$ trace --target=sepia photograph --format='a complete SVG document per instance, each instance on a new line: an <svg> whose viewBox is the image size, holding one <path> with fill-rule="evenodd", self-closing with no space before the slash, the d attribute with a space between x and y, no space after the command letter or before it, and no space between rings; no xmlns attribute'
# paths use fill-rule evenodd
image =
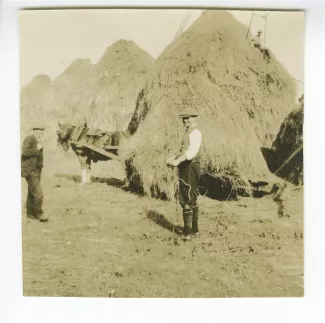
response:
<svg viewBox="0 0 325 323"><path fill-rule="evenodd" d="M19 11L21 220L22 232L23 296L50 297L152 298L203 298L304 297L304 164L303 159L305 18L304 11L263 11L207 9L111 9L25 9Z"/></svg>

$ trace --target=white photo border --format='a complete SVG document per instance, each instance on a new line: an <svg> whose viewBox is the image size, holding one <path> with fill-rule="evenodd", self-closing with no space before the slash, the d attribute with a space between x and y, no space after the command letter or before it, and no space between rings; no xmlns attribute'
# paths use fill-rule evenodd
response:
<svg viewBox="0 0 325 323"><path fill-rule="evenodd" d="M0 5L0 81L1 86L0 103L1 120L0 135L1 206L0 245L0 322L9 322L57 323L66 322L171 322L296 322L325 322L323 307L325 303L325 243L324 239L325 215L323 187L325 159L325 144L323 138L325 111L323 104L325 65L324 61L325 53L325 6L322 1L294 0L256 1L234 0L206 1L55 1L19 1L1 0ZM186 299L123 299L22 297L21 204L19 98L19 66L17 9L22 8L51 7L180 7L210 7L234 9L269 9L306 10L305 15L306 32L305 37L305 86L304 165L305 177L304 182L305 198L304 202L305 216L305 296L301 298Z"/></svg>

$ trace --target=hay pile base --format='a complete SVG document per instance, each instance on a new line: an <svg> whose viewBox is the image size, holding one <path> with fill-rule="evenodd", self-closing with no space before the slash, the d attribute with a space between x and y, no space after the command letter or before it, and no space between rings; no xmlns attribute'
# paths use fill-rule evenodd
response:
<svg viewBox="0 0 325 323"><path fill-rule="evenodd" d="M133 136L128 145L124 147L124 153L132 156L127 163L127 173L131 188L152 196L172 198L178 189L177 172L168 168L165 163L166 158L178 151L184 129L177 115L185 107L195 107L200 113L198 120L204 136L202 159L202 171L230 183L235 191L241 187L249 186L248 180L274 179L270 173L260 150L261 146L271 146L283 117L294 107L295 85L287 73L273 57L268 65L259 51L251 47L245 37L247 29L233 18L229 13L222 11L206 11L179 39L168 47L155 62L147 81L138 98L135 112L127 129Z"/></svg>

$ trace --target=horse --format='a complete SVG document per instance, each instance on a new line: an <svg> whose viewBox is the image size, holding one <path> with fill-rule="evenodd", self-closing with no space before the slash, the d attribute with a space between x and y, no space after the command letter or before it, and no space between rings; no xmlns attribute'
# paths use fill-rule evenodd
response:
<svg viewBox="0 0 325 323"><path fill-rule="evenodd" d="M121 145L127 141L130 135L127 131L117 131L113 132L103 131L99 129L89 129L86 122L78 126L69 124L63 124L59 122L58 123L59 130L57 132L58 137L57 140L58 145L62 147L66 152L71 147L77 156L81 167L81 185L87 184L91 183L91 162L106 161L113 159L96 152L82 145L85 144L89 144L98 148L103 149L108 152L117 156L118 156L118 149L113 149L112 147Z"/></svg>

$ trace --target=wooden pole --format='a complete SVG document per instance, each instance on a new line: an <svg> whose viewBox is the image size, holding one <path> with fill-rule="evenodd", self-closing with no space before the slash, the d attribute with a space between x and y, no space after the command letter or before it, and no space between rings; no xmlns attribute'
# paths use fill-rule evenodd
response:
<svg viewBox="0 0 325 323"><path fill-rule="evenodd" d="M302 145L298 147L299 148L295 150L284 162L274 173L276 176L277 174L291 159L298 154L303 147L303 143Z"/></svg>
<svg viewBox="0 0 325 323"><path fill-rule="evenodd" d="M251 18L248 29L246 36L246 40L248 37L251 26L253 18L253 12L251 15Z"/></svg>
<svg viewBox="0 0 325 323"><path fill-rule="evenodd" d="M191 13L189 12L187 12L187 13L179 28L176 33L172 41L173 42L175 41L178 36L180 36L184 29L190 17Z"/></svg>
<svg viewBox="0 0 325 323"><path fill-rule="evenodd" d="M273 12L268 12L270 13L265 14L264 19L265 19L264 34L264 46L266 46L266 38L267 24L267 20L268 16Z"/></svg>
<svg viewBox="0 0 325 323"><path fill-rule="evenodd" d="M115 116L116 122L117 131L119 131L119 121L118 114L119 113L115 112Z"/></svg>
<svg viewBox="0 0 325 323"><path fill-rule="evenodd" d="M304 81L302 81L293 77L292 76L293 80L294 80L303 84L304 84Z"/></svg>
<svg viewBox="0 0 325 323"><path fill-rule="evenodd" d="M267 24L267 14L264 19L264 46L266 46L266 38Z"/></svg>

